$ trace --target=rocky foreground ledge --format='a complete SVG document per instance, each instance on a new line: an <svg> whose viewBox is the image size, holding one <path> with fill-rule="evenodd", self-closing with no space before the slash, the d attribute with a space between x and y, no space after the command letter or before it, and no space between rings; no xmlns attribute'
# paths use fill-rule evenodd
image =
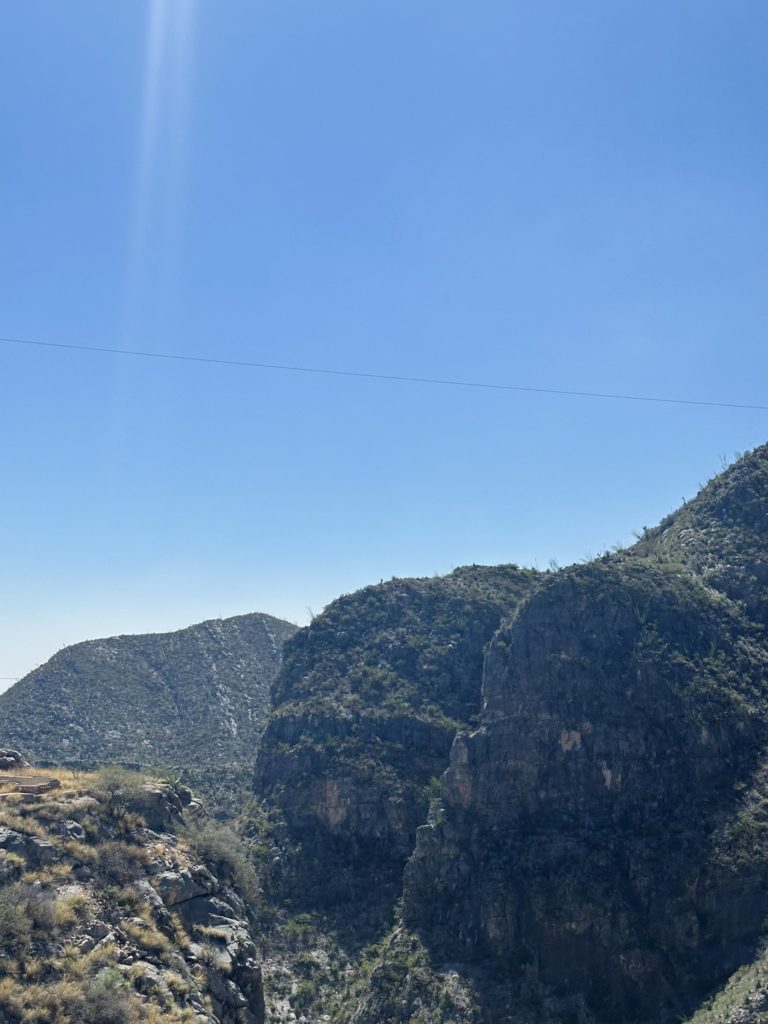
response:
<svg viewBox="0 0 768 1024"><path fill-rule="evenodd" d="M45 794L5 793L0 801L0 1023L110 1024L263 1024L264 1014L262 976L241 890L254 882L227 852L219 831L208 825L190 791L111 768L89 775L46 769L60 787Z"/></svg>

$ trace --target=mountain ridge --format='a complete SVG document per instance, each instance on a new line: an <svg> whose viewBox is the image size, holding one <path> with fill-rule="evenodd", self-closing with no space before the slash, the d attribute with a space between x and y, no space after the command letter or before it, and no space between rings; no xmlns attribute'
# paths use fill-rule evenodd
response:
<svg viewBox="0 0 768 1024"><path fill-rule="evenodd" d="M280 664L283 643L297 628L292 624L262 613L252 613L223 619L213 619L168 633L128 634L82 642L63 649L0 695L0 733L10 745L23 748L37 761L127 762L145 764L198 762L213 759L227 763L247 763L260 734L269 701L269 686Z"/></svg>
<svg viewBox="0 0 768 1024"><path fill-rule="evenodd" d="M768 997L768 477L768 444L747 454L630 547L563 569L541 572L515 566L466 566L444 577L391 580L339 598L286 641L284 658L272 681L265 727L238 756L256 761L248 797L238 794L237 821L258 875L259 940L267 1021L343 1024L618 1024L764 1024ZM226 735L237 710L222 701L221 728ZM218 745L207 767L227 748Z"/></svg>
<svg viewBox="0 0 768 1024"><path fill-rule="evenodd" d="M283 823L278 871L268 882L273 900L315 914L317 936L380 905L377 940L353 971L346 993L335 1005L333 1021L435 1024L458 1020L490 1024L613 1024L617 1021L670 1022L695 1012L761 946L768 909L768 572L768 445L745 456L630 548L551 573L533 574L514 601L508 596L473 668L454 652L470 714L453 716L454 736L444 766L409 791L401 787L403 749L420 759L424 750L397 720L396 625L409 619L418 657L441 635L413 611L404 581L383 622L371 605L373 587L346 598L293 638L273 689L274 705L257 760L255 792ZM416 670L403 713L410 723L421 721L429 685ZM365 773L357 770L361 723L369 756ZM459 632L450 639L460 650L468 638ZM418 827L402 827L408 807Z"/></svg>

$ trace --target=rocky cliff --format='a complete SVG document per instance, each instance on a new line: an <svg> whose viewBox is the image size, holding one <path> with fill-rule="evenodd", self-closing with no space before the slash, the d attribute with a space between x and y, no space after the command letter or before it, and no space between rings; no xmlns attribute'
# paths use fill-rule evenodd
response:
<svg viewBox="0 0 768 1024"><path fill-rule="evenodd" d="M768 651L764 627L766 550L768 538L768 450L759 449L705 489L696 500L626 553L554 575L497 633L485 658L480 728L455 738L433 821L422 827L405 876L404 921L424 932L441 957L494 964L494 975L513 983L519 996L599 1019L672 1019L693 1008L718 977L724 979L760 941L768 908L768 746Z"/></svg>
<svg viewBox="0 0 768 1024"><path fill-rule="evenodd" d="M481 728L457 735L442 784L440 820L422 827L405 878L405 922L426 931L444 959L492 961L499 975L517 981L526 995L575 1001L606 1020L672 1015L688 1009L710 986L714 970L725 976L759 937L768 908L768 819L759 794L765 783L768 655L727 599L673 573L632 562L585 567L558 575L494 638L485 661Z"/></svg>
<svg viewBox="0 0 768 1024"><path fill-rule="evenodd" d="M674 1021L698 1010L698 1021L758 1021L768 898L768 446L742 459L631 549L553 574L468 569L439 581L399 581L343 599L289 643L256 773L257 790L285 821L290 895L302 890L330 909L314 920L315 936L346 906L350 919L377 899L402 897L402 908L380 916L381 935L349 968L340 1003L319 995L312 1008L340 1022L550 1024ZM472 588L484 578L483 613L478 613ZM741 977L754 986L747 997Z"/></svg>
<svg viewBox="0 0 768 1024"><path fill-rule="evenodd" d="M284 816L291 841L298 850L297 884L309 899L333 901L365 893L372 880L376 888L393 879L398 881L428 807L430 780L442 774L456 729L467 728L478 711L483 650L501 622L535 586L539 574L513 566L475 567L460 568L445 578L394 580L341 598L286 644L284 665L273 686L273 710L257 756L256 785L258 793Z"/></svg>
<svg viewBox="0 0 768 1024"><path fill-rule="evenodd" d="M280 665L283 644L297 629L292 624L261 613L212 620L172 633L115 637L76 644L63 650L0 696L0 737L38 761L133 762L143 764L251 763L266 717L270 685Z"/></svg>

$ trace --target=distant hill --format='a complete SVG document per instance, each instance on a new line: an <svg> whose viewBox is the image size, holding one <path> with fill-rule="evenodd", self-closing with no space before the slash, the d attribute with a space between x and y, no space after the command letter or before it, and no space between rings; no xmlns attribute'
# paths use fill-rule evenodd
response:
<svg viewBox="0 0 768 1024"><path fill-rule="evenodd" d="M17 747L36 760L201 765L213 759L217 764L251 762L265 719L271 683L281 663L283 643L297 630L292 624L265 614L254 613L221 620L211 620L171 633L121 636L84 642L63 649L0 696L0 738L3 745Z"/></svg>

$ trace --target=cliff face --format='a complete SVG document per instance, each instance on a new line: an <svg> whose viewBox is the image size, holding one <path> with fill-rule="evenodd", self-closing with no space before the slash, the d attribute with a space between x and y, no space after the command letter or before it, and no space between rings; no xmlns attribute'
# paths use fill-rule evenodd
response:
<svg viewBox="0 0 768 1024"><path fill-rule="evenodd" d="M0 736L36 760L157 763L245 763L251 760L267 714L270 685L280 665L283 644L297 629L291 624L267 615L255 614L205 622L174 633L116 637L77 644L63 650L0 696Z"/></svg>
<svg viewBox="0 0 768 1024"><path fill-rule="evenodd" d="M405 878L405 920L446 957L493 964L493 975L539 1005L548 999L601 1019L674 1019L747 957L762 935L768 903L766 732L768 724L768 660L765 625L768 530L768 449L762 447L739 462L628 552L558 574L529 599L495 637L485 659L480 729L456 737L432 822L422 827Z"/></svg>
<svg viewBox="0 0 768 1024"><path fill-rule="evenodd" d="M351 973L333 1020L433 1024L465 1019L490 1024L613 1024L617 1021L672 1022L701 1006L696 1022L758 1021L768 1000L763 943L768 899L768 446L747 455L629 550L549 575L469 569L439 581L399 581L342 599L289 644L257 768L257 791L284 816L290 894L309 892L352 920L365 901L402 896L402 914L389 934L382 914L379 941ZM701 1005L736 970L721 996Z"/></svg>
<svg viewBox="0 0 768 1024"><path fill-rule="evenodd" d="M427 810L429 781L443 772L456 729L466 728L478 710L483 650L501 621L535 586L537 574L517 567L467 567L441 579L397 580L340 599L286 645L284 666L273 687L274 708L259 750L256 774L256 791L284 815L292 841L301 846L297 871L300 887L332 901L365 891L372 871L379 883L398 878Z"/></svg>
<svg viewBox="0 0 768 1024"><path fill-rule="evenodd" d="M493 961L497 975L515 981L525 995L576 1000L605 1020L680 1012L711 986L714 971L725 977L757 939L767 910L768 853L756 841L768 827L760 796L766 735L768 659L757 632L746 628L739 609L721 596L671 571L630 561L595 565L561 573L529 600L493 640L485 662L481 727L455 739L443 782L438 820L422 827L405 878L405 921L426 931L434 948L447 959Z"/></svg>

